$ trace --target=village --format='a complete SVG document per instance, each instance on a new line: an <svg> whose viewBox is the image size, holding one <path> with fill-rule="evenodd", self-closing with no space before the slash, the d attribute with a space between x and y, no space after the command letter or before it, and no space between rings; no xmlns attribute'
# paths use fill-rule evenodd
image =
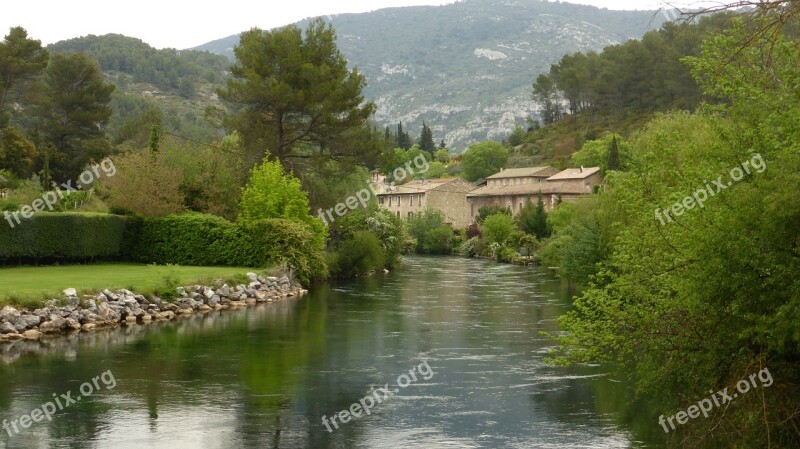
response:
<svg viewBox="0 0 800 449"><path fill-rule="evenodd" d="M473 224L482 207L494 206L507 208L514 216L528 203L535 203L542 197L546 211L550 211L563 201L572 201L596 191L603 182L599 167L589 167L569 168L561 171L551 166L536 167L512 168L504 169L475 183L471 183L461 178L449 178L416 180L400 185L386 182L386 177L374 171L372 181L378 185L376 189L379 206L396 214L398 218L409 219L428 208L437 210L444 214L446 223L457 230Z"/></svg>

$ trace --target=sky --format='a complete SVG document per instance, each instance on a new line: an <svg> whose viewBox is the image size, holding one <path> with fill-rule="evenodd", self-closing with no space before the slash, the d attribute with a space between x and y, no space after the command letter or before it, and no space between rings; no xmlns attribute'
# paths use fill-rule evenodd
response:
<svg viewBox="0 0 800 449"><path fill-rule="evenodd" d="M162 0L137 0L123 3L106 0L23 0L14 2L5 1L0 16L0 35L6 35L10 27L21 26L27 30L30 37L41 40L45 44L90 34L98 35L116 33L138 38L157 48L171 47L181 49L193 47L256 27L268 29L289 24L305 18L333 14L366 12L388 7L420 5L437 5L453 2L440 0L278 0L226 0L213 2L214 7L205 7L209 2L190 2ZM660 0L570 0L569 3L581 3L610 9L655 10L666 3Z"/></svg>

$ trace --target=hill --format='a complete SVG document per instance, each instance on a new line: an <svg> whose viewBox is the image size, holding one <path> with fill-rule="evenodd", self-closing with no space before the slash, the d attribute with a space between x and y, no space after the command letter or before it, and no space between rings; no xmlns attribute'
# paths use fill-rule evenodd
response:
<svg viewBox="0 0 800 449"><path fill-rule="evenodd" d="M48 46L49 52L66 54L80 52L88 54L98 62L108 81L113 82L117 88L113 95L111 105L114 112L108 126L108 132L117 143L133 139L140 146L147 141L150 125L157 118L164 129L190 138L207 139L217 132L205 122L204 115L206 107L217 102L215 89L224 83L230 61L223 56L201 51L166 49L158 50L138 39L116 34L108 34L101 36L91 35L59 42ZM137 121L143 126L126 128L126 123Z"/></svg>
<svg viewBox="0 0 800 449"><path fill-rule="evenodd" d="M659 27L664 19L652 11L613 11L588 6L533 0L467 0L443 6L421 6L383 9L369 13L336 15L327 18L337 30L339 47L351 63L367 76L366 97L375 101L378 107L376 121L384 126L401 122L416 138L424 120L432 128L437 142L443 138L451 148L461 151L471 142L488 139L500 140L512 131L516 123L524 124L525 118L538 114L538 107L531 99L531 86L537 75L545 72L565 54L598 50L606 46L642 36L646 31ZM238 43L238 34L204 44L194 48L233 58L233 49Z"/></svg>

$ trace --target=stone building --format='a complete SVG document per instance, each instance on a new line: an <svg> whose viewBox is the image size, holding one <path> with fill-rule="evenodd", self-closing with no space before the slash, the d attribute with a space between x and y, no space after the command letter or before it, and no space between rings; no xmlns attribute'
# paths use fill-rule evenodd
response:
<svg viewBox="0 0 800 449"><path fill-rule="evenodd" d="M573 201L580 196L592 193L594 186L601 184L602 179L599 173L599 167L567 169L560 172L552 166L507 169L488 177L486 181L486 185L474 190L467 195L470 217L475 218L478 214L480 208L486 206L499 206L508 208L513 214L517 214L528 201L536 203L541 195L547 211L552 210L559 201Z"/></svg>
<svg viewBox="0 0 800 449"><path fill-rule="evenodd" d="M455 228L462 228L472 223L466 196L476 186L460 178L417 180L398 186L390 186L378 190L378 202L380 206L394 213L399 217L407 219L429 207L441 211L445 216L447 223Z"/></svg>

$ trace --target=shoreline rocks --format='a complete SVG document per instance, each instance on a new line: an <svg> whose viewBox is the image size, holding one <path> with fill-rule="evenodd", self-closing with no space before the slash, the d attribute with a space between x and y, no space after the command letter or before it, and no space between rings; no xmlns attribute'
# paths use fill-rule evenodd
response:
<svg viewBox="0 0 800 449"><path fill-rule="evenodd" d="M37 340L45 337L67 335L80 332L88 332L121 325L144 325L152 322L173 320L180 316L206 313L215 310L236 309L279 300L284 298L303 295L308 292L286 276L279 278L247 273L249 285L240 284L232 287L219 281L217 285L198 285L178 287L174 298L167 300L156 296L146 297L123 288L112 292L107 289L95 295L85 295L79 299L74 288L64 290L64 298L46 301L45 307L33 310L18 309L8 305L0 309L0 343L22 340Z"/></svg>

